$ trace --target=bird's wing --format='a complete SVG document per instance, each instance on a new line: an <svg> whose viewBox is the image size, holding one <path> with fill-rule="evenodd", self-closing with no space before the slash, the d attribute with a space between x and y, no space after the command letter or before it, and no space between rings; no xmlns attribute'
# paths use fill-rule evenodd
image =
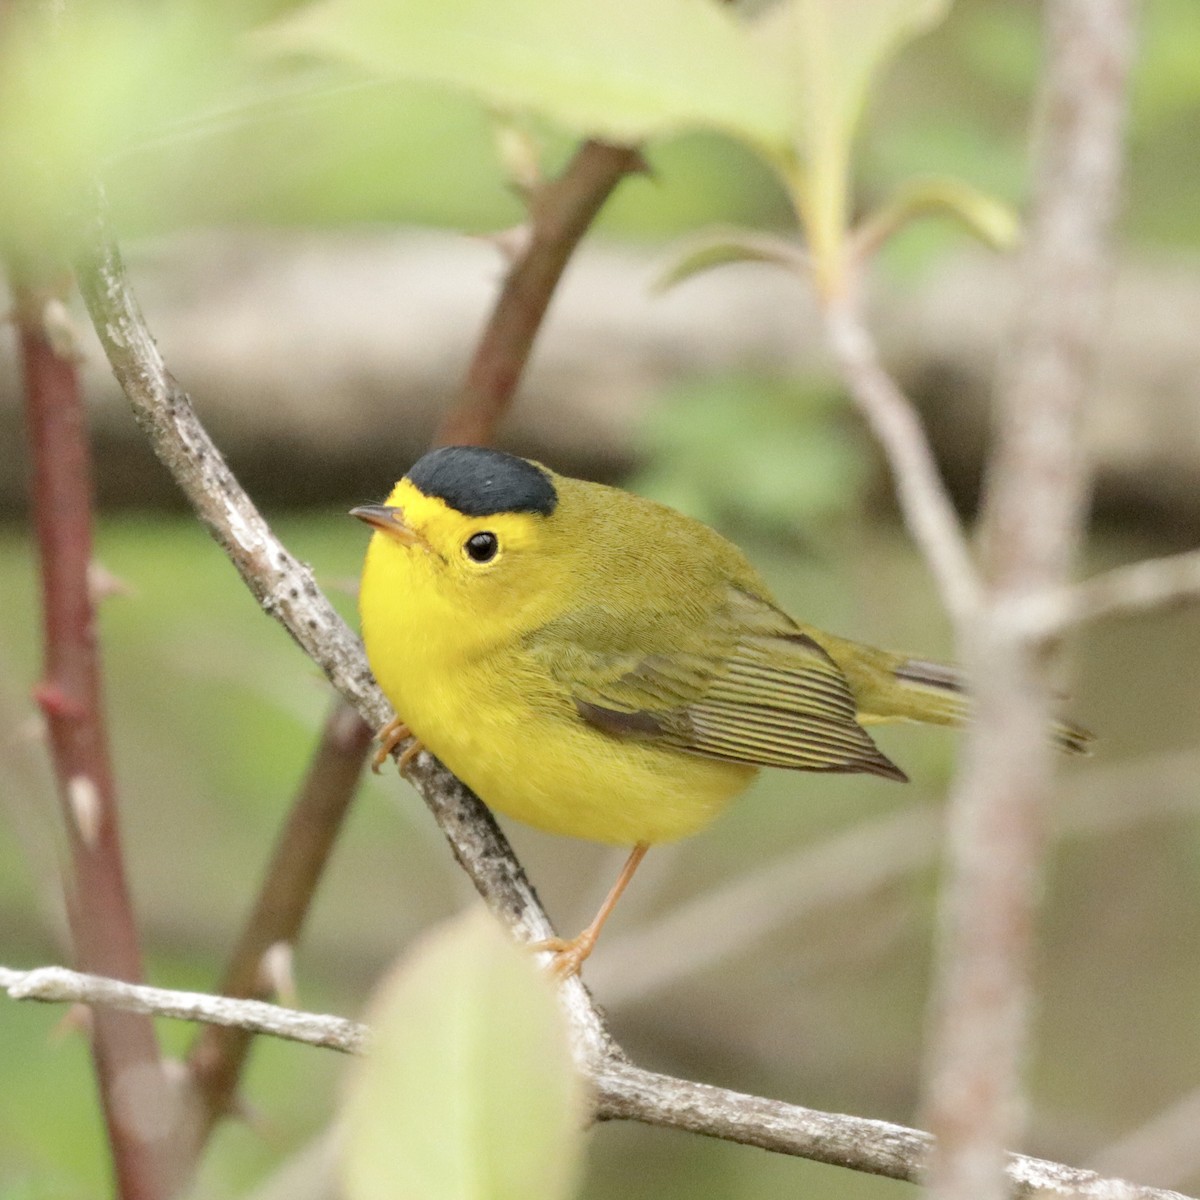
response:
<svg viewBox="0 0 1200 1200"><path fill-rule="evenodd" d="M907 777L880 752L857 722L854 700L844 675L825 651L771 603L740 589L730 587L726 601L701 629L678 618L615 624L598 613L577 612L532 635L527 645L558 683L566 687L581 718L612 736L648 740L705 756L742 763L818 771L869 772L902 781Z"/></svg>

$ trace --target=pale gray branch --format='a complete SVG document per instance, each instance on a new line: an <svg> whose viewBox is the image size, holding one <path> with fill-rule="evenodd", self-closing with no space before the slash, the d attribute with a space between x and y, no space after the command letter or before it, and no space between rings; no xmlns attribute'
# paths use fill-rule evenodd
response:
<svg viewBox="0 0 1200 1200"><path fill-rule="evenodd" d="M827 301L824 314L828 344L850 394L882 446L892 470L896 491L905 523L929 565L947 611L958 627L977 609L980 590L978 576L961 523L942 478L916 409L880 363L875 345L852 295Z"/></svg>
<svg viewBox="0 0 1200 1200"><path fill-rule="evenodd" d="M579 1064L588 1074L596 1096L596 1119L628 1119L702 1134L896 1179L919 1182L933 1142L928 1134L887 1122L819 1111L664 1075L638 1068L610 1054ZM369 1050L368 1027L344 1018L296 1011L267 1003L135 985L51 966L24 971L0 967L0 983L14 999L102 1005L159 1016L242 1027L258 1033L355 1054ZM1140 1187L1060 1164L1012 1155L1007 1170L1019 1193L1087 1197L1096 1200L1190 1200L1179 1193Z"/></svg>
<svg viewBox="0 0 1200 1200"><path fill-rule="evenodd" d="M1104 618L1134 615L1179 604L1200 602L1200 551L1192 551L1114 568L1077 584L1055 591L1027 596L1015 604L1014 620L1021 633L1031 638L1049 639L1060 635L1076 624Z"/></svg>
<svg viewBox="0 0 1200 1200"><path fill-rule="evenodd" d="M624 1063L611 1062L598 1066L592 1073L599 1119L633 1119L652 1124L718 1136L735 1142L914 1183L922 1182L934 1142L929 1134L887 1122L814 1110L698 1083L671 1078ZM1007 1182L1018 1194L1096 1200L1185 1200L1179 1193L1144 1187L1053 1162L1012 1154L1006 1161Z"/></svg>
<svg viewBox="0 0 1200 1200"><path fill-rule="evenodd" d="M1023 280L1008 380L999 397L996 448L991 460L983 519L989 583L978 618L960 639L960 654L973 682L975 710L950 808L948 881L943 890L932 1029L925 1079L927 1121L938 1140L930 1168L930 1194L937 1200L1002 1200L1009 1188L1003 1173L1005 1146L1017 1141L1023 1128L1022 1062L1026 1053L1033 953L1054 754L1046 733L1055 715L1054 690L1042 644L1018 633L1008 615L1013 602L1066 585L1081 536L1091 477L1081 451L1081 429L1107 283L1111 232L1122 173L1124 120L1133 21L1129 0L1051 0L1046 7L1047 53L1041 100L1045 119L1036 177L1035 202L1023 259Z"/></svg>
<svg viewBox="0 0 1200 1200"><path fill-rule="evenodd" d="M80 1003L207 1024L235 1027L288 1040L350 1053L361 1053L366 1046L367 1027L345 1018L298 1011L269 1003L139 985L75 971L58 966L47 966L25 971L0 966L0 987L4 987L12 999L57 1003Z"/></svg>

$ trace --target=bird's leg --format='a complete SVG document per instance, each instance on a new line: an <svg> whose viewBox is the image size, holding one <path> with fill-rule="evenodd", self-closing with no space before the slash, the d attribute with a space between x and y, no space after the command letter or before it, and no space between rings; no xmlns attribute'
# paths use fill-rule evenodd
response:
<svg viewBox="0 0 1200 1200"><path fill-rule="evenodd" d="M633 876L649 848L649 843L638 843L631 852L614 884L592 922L577 936L569 940L554 938L532 944L530 948L535 951L553 951L555 956L549 968L558 979L565 979L578 973L583 963L591 954L602 928Z"/></svg>
<svg viewBox="0 0 1200 1200"><path fill-rule="evenodd" d="M382 766L399 743L413 736L411 730L403 720L396 715L375 734L380 745L372 759L371 766L373 772L378 774ZM398 760L398 770L402 772L415 755L423 749L423 743L414 737L413 743L403 751Z"/></svg>

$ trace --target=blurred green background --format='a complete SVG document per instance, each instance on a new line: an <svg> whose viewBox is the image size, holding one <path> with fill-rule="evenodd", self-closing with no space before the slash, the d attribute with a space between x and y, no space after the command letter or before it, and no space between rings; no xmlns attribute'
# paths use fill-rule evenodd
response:
<svg viewBox="0 0 1200 1200"><path fill-rule="evenodd" d="M629 1051L646 1066L812 1106L914 1122L936 883L936 844L925 823L938 812L953 765L955 736L934 730L881 730L881 745L913 776L912 785L771 773L707 834L652 854L594 957L597 997ZM1101 736L1094 759L1067 766L1046 893L1028 1152L1083 1164L1200 1084L1199 840L1200 613L1176 612L1086 630L1072 641L1072 712ZM97 556L130 590L104 603L101 626L128 864L154 983L201 990L214 985L331 699L323 680L257 607L209 538L186 516L145 510L101 518ZM638 433L641 468L627 483L715 523L744 546L797 616L840 633L932 656L947 654L948 630L921 564L896 522L878 459L838 391L822 379L778 379L750 370L713 379L682 378L648 407ZM494 162L491 130L474 105L434 91L396 93L397 111L349 86L317 102L266 104L259 116L193 132L241 188L187 189L129 220L141 232L255 216L282 223L421 222L490 231L519 216ZM862 199L876 200L913 173L948 172L1019 203L1025 195L1027 110L1038 61L1037 5L962 0L942 27L913 45L888 77L863 142ZM365 781L296 958L301 1005L354 1015L380 972L430 922L458 910L472 894L415 794L389 774ZM53 795L28 696L38 670L37 580L26 528L15 522L0 532L0 962L16 966L65 960ZM54 1009L6 1003L0 1011L0 1200L92 1197L106 1190L107 1165L85 1047ZM1200 246L1197 212L1200 8L1191 0L1150 0L1144 6L1125 235L1130 246L1177 255ZM584 1197L755 1197L800 1194L844 1200L902 1194L906 1186L675 1133L616 1125L594 1130ZM601 236L655 243L715 220L783 227L788 210L769 174L744 151L715 137L692 135L652 151L653 176L626 181L600 221ZM226 1123L214 1141L195 1191L202 1198L246 1194L320 1130L336 1104L343 1065L333 1054L261 1041L244 1085L248 1120ZM754 938L698 919L655 938L656 927L700 895L753 882L771 865L807 870L822 846L862 832L862 864L817 897L781 896L763 881ZM352 593L367 535L343 513L356 485L331 483L326 505L266 514L353 621ZM510 827L516 846L559 928L573 929L591 916L620 855ZM1114 516L1091 538L1090 568L1180 548L1169 511L1158 522ZM889 251L883 268L903 282L954 250L962 236L932 224L909 232ZM682 975L669 970L679 936L725 947L716 959ZM1138 1181L1200 1189L1200 1161L1181 1174ZM192 1031L163 1022L164 1044L182 1053ZM280 169L245 169L268 146Z"/></svg>

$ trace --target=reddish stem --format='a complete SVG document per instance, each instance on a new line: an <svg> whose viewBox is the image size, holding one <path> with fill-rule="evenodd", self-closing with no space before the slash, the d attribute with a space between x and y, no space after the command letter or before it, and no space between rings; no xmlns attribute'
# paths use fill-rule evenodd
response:
<svg viewBox="0 0 1200 1200"><path fill-rule="evenodd" d="M583 145L560 177L537 188L530 199L529 240L510 270L473 359L458 402L444 418L435 435L434 445L464 444L487 445L494 440L496 428L509 407L556 286L574 250L609 195L627 174L645 168L639 150L589 140Z"/></svg>
<svg viewBox="0 0 1200 1200"><path fill-rule="evenodd" d="M92 553L91 463L85 413L76 362L56 351L43 327L44 294L20 282L14 288L32 473L32 508L40 558L45 649L43 678L33 693L44 715L69 847L69 869L64 882L76 964L80 970L138 983L142 977L139 940L126 881L118 831L116 796L105 729L94 607L87 582ZM119 1194L122 1200L152 1200L165 1194L163 1169L167 1133L158 1046L150 1017L106 1009L92 1010L92 1049Z"/></svg>

